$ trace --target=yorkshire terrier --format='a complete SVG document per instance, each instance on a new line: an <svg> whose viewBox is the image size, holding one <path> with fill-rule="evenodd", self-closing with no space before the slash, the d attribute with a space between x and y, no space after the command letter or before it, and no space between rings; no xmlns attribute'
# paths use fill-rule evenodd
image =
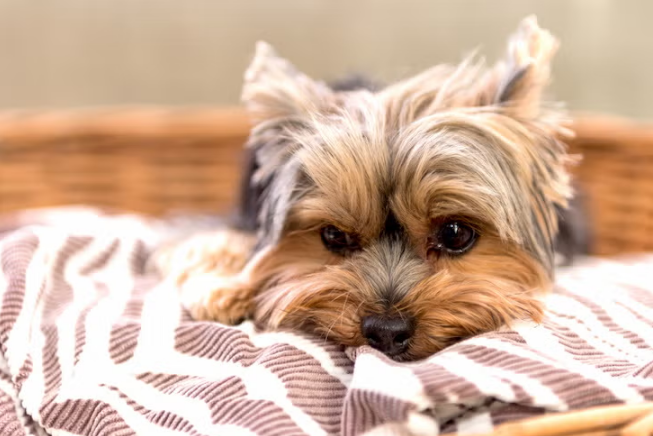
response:
<svg viewBox="0 0 653 436"><path fill-rule="evenodd" d="M340 90L302 74L261 41L244 80L243 100L254 123L247 146L251 159L245 179L240 228L228 228L192 238L159 254L158 267L180 287L182 301L194 318L232 324L248 317L268 329L295 329L312 332L347 346L369 345L398 361L421 359L463 338L494 330L517 319L541 320L542 308L539 294L551 288L559 210L566 208L571 192L568 168L572 161L563 142L571 136L559 106L544 102L543 91L549 81L551 61L558 41L532 17L525 19L509 42L505 59L488 69L471 57L457 66L439 65L416 76L375 91L362 87Z"/></svg>

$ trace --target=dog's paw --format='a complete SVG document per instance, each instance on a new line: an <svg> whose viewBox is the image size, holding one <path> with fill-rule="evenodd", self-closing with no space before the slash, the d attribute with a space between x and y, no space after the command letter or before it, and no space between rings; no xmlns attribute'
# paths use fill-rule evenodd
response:
<svg viewBox="0 0 653 436"><path fill-rule="evenodd" d="M179 286L181 303L189 312L194 319L201 320L216 321L228 325L234 325L250 316L252 309L253 291L236 277L223 277L212 272L191 275Z"/></svg>
<svg viewBox="0 0 653 436"><path fill-rule="evenodd" d="M167 282L178 289L182 305L189 310L192 317L198 320L210 320L228 324L233 324L248 316L251 310L251 303L254 293L240 275L250 256L255 242L254 235L231 229L223 229L207 234L198 235L179 244L162 248L154 254L151 263Z"/></svg>

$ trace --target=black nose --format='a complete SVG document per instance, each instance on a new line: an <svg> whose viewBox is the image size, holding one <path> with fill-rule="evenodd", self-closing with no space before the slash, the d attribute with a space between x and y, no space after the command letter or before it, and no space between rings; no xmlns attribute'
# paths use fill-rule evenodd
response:
<svg viewBox="0 0 653 436"><path fill-rule="evenodd" d="M362 334L368 340L369 345L389 356L394 356L402 353L408 349L410 339L413 333L413 325L412 320L404 317L387 317L372 315L363 318L361 326Z"/></svg>

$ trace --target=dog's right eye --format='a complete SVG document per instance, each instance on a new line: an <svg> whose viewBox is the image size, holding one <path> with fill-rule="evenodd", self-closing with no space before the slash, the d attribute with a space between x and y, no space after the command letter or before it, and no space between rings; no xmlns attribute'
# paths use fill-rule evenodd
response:
<svg viewBox="0 0 653 436"><path fill-rule="evenodd" d="M321 229L321 236L324 246L330 251L334 253L343 255L358 250L360 247L357 238L332 225L328 225Z"/></svg>

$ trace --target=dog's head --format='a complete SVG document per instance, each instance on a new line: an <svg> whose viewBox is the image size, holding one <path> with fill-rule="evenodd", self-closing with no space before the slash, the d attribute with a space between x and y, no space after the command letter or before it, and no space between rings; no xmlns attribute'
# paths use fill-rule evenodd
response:
<svg viewBox="0 0 653 436"><path fill-rule="evenodd" d="M256 123L248 143L255 161L248 187L257 193L253 208L259 244L248 268L252 285L260 287L254 317L272 327L287 327L318 332L347 346L367 343L400 361L424 357L459 339L494 329L517 318L539 319L542 310L533 293L549 286L553 268L553 243L557 230L556 209L565 206L570 193L566 164L569 160L561 139L566 133L556 109L542 102L542 92L549 79L550 62L558 42L529 17L509 42L506 59L489 69L470 59L457 66L442 65L376 92L362 90L339 92L301 73L264 43L259 43L255 58L246 75L243 99Z"/></svg>

